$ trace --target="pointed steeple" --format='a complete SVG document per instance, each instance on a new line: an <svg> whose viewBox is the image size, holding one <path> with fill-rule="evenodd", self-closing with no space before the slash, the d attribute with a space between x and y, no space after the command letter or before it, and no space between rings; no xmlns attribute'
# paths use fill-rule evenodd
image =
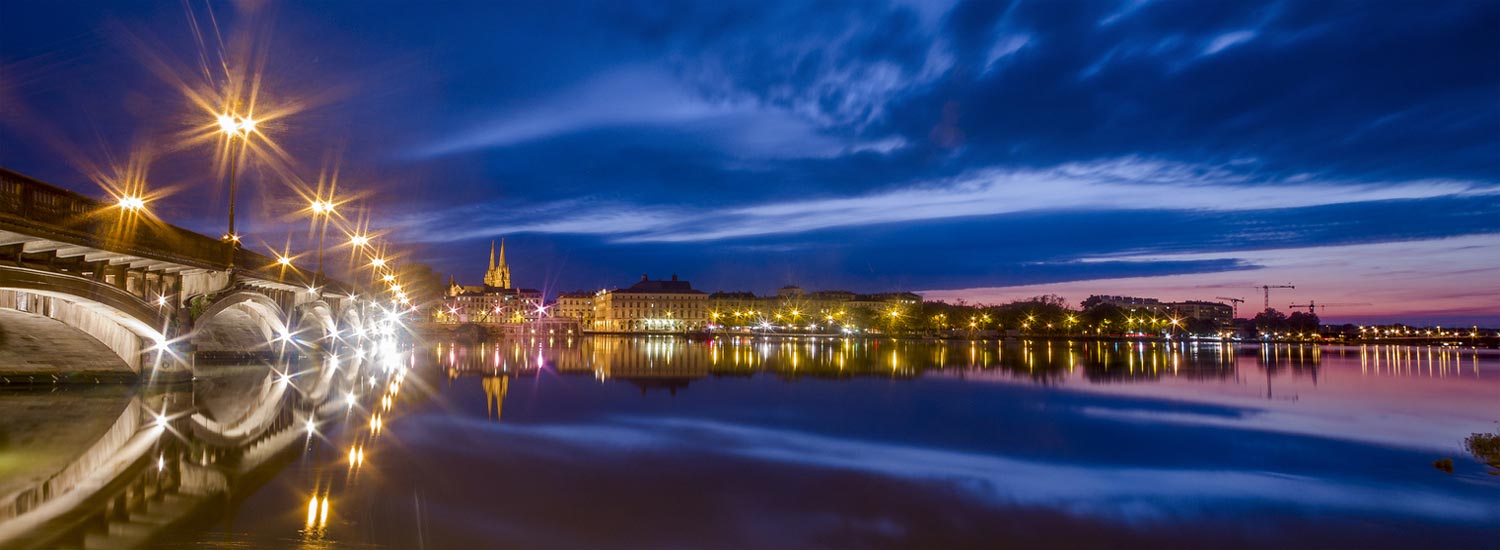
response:
<svg viewBox="0 0 1500 550"><path fill-rule="evenodd" d="M487 286L503 289L507 289L511 288L510 271L505 258L505 245L503 237L499 246L498 262L494 240L492 243L490 259L490 263L485 276L484 282Z"/></svg>

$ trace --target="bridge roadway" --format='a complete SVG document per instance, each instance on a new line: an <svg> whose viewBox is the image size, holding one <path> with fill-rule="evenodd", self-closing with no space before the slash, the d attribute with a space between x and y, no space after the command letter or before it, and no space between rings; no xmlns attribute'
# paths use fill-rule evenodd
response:
<svg viewBox="0 0 1500 550"><path fill-rule="evenodd" d="M200 363L270 354L289 343L303 349L327 346L342 335L361 335L372 301L360 298L356 288L338 281L315 283L312 273L280 266L271 258L186 229L0 168L0 383L94 382L141 377L183 379ZM48 349L68 351L52 357L40 356Z"/></svg>

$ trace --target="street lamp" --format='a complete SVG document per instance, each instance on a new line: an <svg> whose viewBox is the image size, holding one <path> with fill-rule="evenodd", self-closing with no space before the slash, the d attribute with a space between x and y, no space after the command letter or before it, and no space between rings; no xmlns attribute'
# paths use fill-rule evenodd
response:
<svg viewBox="0 0 1500 550"><path fill-rule="evenodd" d="M236 176L238 156L238 150L234 145L234 138L241 137L242 145L256 129L256 121L250 117L226 113L217 116L217 122L220 129L227 137L229 152L229 197L228 230L223 240L231 246L230 261L230 266L233 267L233 249L238 246L240 239L235 228Z"/></svg>
<svg viewBox="0 0 1500 550"><path fill-rule="evenodd" d="M145 200L142 196L128 195L124 195L119 198L117 204L118 207L128 212L135 212L144 210L145 206Z"/></svg>
<svg viewBox="0 0 1500 550"><path fill-rule="evenodd" d="M315 276L315 280L320 281L323 277L323 266L324 238L329 217L335 212L335 204L330 200L314 199L311 203L310 207L313 213L315 223L319 221L318 218L321 217L321 224L319 231L317 258L317 266Z"/></svg>
<svg viewBox="0 0 1500 550"><path fill-rule="evenodd" d="M295 266L293 264L293 259L291 256L287 255L278 254L276 258L276 262L279 268L280 274L284 278L287 268L291 268L295 270Z"/></svg>

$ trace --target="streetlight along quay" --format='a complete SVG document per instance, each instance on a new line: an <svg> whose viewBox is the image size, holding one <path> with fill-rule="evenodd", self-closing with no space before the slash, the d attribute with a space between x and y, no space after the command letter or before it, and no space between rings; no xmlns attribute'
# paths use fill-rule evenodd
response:
<svg viewBox="0 0 1500 550"><path fill-rule="evenodd" d="M249 137L256 130L256 121L248 115L242 116L229 113L218 115L217 122L221 130L226 136L229 158L228 174L229 194L228 227L223 239L229 246L229 267L234 268L235 249L239 246L240 238L236 232L235 221L236 179L237 163L239 154L234 142L236 137L240 137L240 148L247 146Z"/></svg>
<svg viewBox="0 0 1500 550"><path fill-rule="evenodd" d="M133 195L127 195L119 197L117 205L123 210L131 212L143 211L145 207L145 198Z"/></svg>
<svg viewBox="0 0 1500 550"><path fill-rule="evenodd" d="M310 208L313 214L315 223L321 222L318 232L317 256L316 260L315 285L321 284L324 274L323 266L324 246L324 238L329 217L335 213L335 203L331 200L314 199L310 204Z"/></svg>

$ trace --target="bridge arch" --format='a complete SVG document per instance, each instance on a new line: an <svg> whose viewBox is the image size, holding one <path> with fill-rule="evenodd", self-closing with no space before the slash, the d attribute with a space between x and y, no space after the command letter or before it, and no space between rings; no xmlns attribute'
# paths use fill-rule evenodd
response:
<svg viewBox="0 0 1500 550"><path fill-rule="evenodd" d="M300 341L307 344L316 344L323 347L330 347L328 341L331 336L339 333L338 324L335 320L332 307L326 301L318 300L299 305L296 309L295 322L293 332Z"/></svg>
<svg viewBox="0 0 1500 550"><path fill-rule="evenodd" d="M93 339L114 353L123 364L119 369L108 368L104 369L140 373L144 364L150 364L145 357L153 348L167 341L167 317L142 300L117 287L94 280L20 267L0 266L0 308L24 312L20 316L6 315L3 322L17 329L22 324L28 325L24 330L10 330L0 325L0 332L25 334L35 332L35 325L28 323L32 317L45 317L60 322L73 330L76 337ZM69 335L58 335L63 340L72 340Z"/></svg>
<svg viewBox="0 0 1500 550"><path fill-rule="evenodd" d="M347 338L354 338L363 331L363 320L359 310L355 305L351 304L343 308L339 316L340 325L339 332Z"/></svg>
<svg viewBox="0 0 1500 550"><path fill-rule="evenodd" d="M252 353L273 351L272 345L279 340L290 337L291 329L284 320L285 316L280 304L265 295L249 291L240 291L219 299L197 317L191 339L195 352L200 354L231 353Z"/></svg>

